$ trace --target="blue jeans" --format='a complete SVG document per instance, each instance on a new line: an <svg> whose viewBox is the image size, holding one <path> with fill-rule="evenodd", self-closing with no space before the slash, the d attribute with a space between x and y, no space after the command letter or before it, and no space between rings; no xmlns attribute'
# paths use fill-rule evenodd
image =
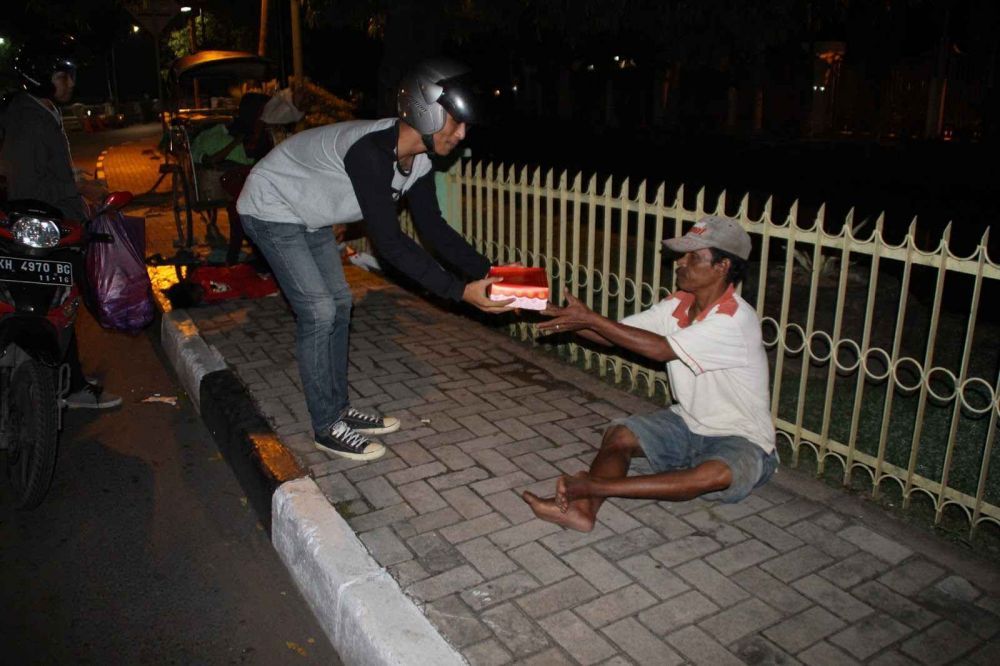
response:
<svg viewBox="0 0 1000 666"><path fill-rule="evenodd" d="M352 297L345 278L335 237L331 228L310 232L301 224L271 222L244 215L241 219L246 233L265 256L284 294L296 315L296 353L300 375L313 428L316 433L324 432L337 421L348 405L348 347Z"/></svg>
<svg viewBox="0 0 1000 666"><path fill-rule="evenodd" d="M728 466L733 477L729 488L701 495L703 499L730 503L742 500L755 488L767 482L775 471L779 462L776 450L769 453L745 438L738 436L704 436L693 433L681 417L672 410L667 408L649 414L632 416L615 420L616 424L624 425L635 435L654 473L683 469L690 469L710 460L717 460Z"/></svg>

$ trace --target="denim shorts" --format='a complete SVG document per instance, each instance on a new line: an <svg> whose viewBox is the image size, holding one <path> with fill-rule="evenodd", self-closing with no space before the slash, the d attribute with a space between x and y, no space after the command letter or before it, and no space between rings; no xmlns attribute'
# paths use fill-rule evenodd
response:
<svg viewBox="0 0 1000 666"><path fill-rule="evenodd" d="M732 482L728 488L702 495L703 499L728 503L740 501L769 479L777 468L778 460L777 452L766 453L761 447L741 436L726 436L714 437L698 435L689 429L683 418L670 409L664 409L645 415L638 415L616 420L615 424L628 428L636 437L654 473L693 468L709 460L717 460L727 465L731 471Z"/></svg>

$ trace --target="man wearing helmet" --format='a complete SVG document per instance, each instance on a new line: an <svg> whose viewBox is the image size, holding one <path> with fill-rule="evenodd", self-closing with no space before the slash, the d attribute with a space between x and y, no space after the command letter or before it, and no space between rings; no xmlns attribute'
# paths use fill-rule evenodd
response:
<svg viewBox="0 0 1000 666"><path fill-rule="evenodd" d="M62 126L62 117L57 105L68 103L72 97L76 79L76 67L70 38L61 38L52 43L28 43L19 51L14 63L23 91L7 96L0 111L5 137L3 143L3 160L9 199L36 199L57 207L69 218L83 220L86 216L83 201L75 182L68 141Z"/></svg>
<svg viewBox="0 0 1000 666"><path fill-rule="evenodd" d="M73 94L76 75L75 44L70 36L26 44L20 51L14 63L23 90L6 97L0 105L0 166L7 178L7 199L35 199L56 207L68 218L82 221L87 218L85 206L75 178L68 140L63 127L61 113L57 105L69 102ZM70 368L70 384L65 403L69 408L107 409L120 405L123 399L84 377L80 364L75 334L69 348L66 361Z"/></svg>
<svg viewBox="0 0 1000 666"><path fill-rule="evenodd" d="M370 460L384 455L385 447L366 437L397 431L399 419L362 412L348 405L348 331L352 296L344 277L332 225L365 220L367 232L383 259L437 296L466 302L488 313L505 311L511 301L490 301L488 294L490 261L472 248L442 217L437 201L431 161L426 153L447 156L465 137L467 123L474 119L471 92L462 79L469 69L446 59L423 62L402 80L398 93L398 118L343 122L301 132L281 143L253 168L236 205L245 229L265 256L296 315L296 352L317 448L349 459ZM397 213L398 200L405 196L423 243L448 265L448 269L400 229Z"/></svg>

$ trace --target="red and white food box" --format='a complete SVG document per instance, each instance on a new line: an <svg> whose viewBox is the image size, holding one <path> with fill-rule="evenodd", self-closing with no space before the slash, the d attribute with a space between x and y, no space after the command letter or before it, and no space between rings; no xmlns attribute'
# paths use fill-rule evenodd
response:
<svg viewBox="0 0 1000 666"><path fill-rule="evenodd" d="M535 310L542 310L546 308L549 297L548 278L545 269L538 267L508 266L494 266L489 270L488 277L501 277L503 281L494 283L490 286L489 293L491 300L505 300L512 297L516 299L509 307Z"/></svg>

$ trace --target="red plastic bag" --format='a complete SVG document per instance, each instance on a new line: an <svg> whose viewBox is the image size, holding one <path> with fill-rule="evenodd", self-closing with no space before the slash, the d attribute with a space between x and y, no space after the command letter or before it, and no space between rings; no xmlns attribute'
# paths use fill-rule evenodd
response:
<svg viewBox="0 0 1000 666"><path fill-rule="evenodd" d="M154 307L151 284L145 265L145 218L127 217L117 212L104 214L91 222L88 230L92 233L107 234L113 238L112 242L93 241L89 244L86 256L87 293L90 307L96 319L105 328L136 334L150 324L154 317Z"/></svg>

